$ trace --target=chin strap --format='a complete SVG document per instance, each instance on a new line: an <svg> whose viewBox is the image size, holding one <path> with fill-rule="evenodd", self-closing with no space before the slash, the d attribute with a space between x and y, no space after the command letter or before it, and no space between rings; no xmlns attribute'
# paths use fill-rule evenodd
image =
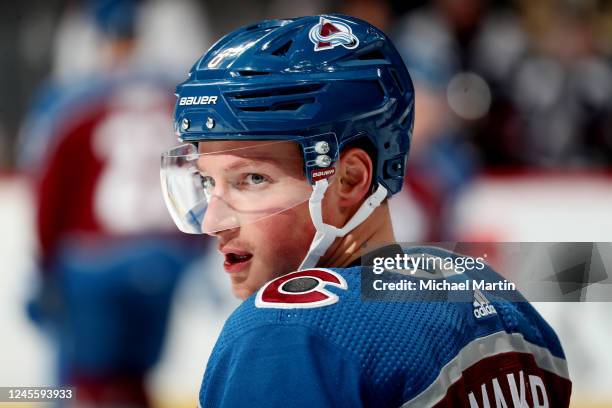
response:
<svg viewBox="0 0 612 408"><path fill-rule="evenodd" d="M379 183L376 191L365 200L357 211L349 221L341 229L323 222L321 204L325 193L329 185L327 179L323 179L316 182L313 187L313 191L309 200L309 208L311 218L316 230L316 232L308 252L298 269L301 270L315 267L320 259L331 245L337 237L343 237L352 230L366 220L387 196L387 189Z"/></svg>

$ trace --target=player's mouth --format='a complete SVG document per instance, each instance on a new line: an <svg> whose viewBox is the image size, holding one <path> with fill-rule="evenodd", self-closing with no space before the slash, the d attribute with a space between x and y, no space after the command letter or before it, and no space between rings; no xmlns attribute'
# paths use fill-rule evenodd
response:
<svg viewBox="0 0 612 408"><path fill-rule="evenodd" d="M224 264L224 269L229 273L237 272L247 267L251 260L253 256L252 254L245 252L235 253L237 252L229 252L224 254L225 255Z"/></svg>

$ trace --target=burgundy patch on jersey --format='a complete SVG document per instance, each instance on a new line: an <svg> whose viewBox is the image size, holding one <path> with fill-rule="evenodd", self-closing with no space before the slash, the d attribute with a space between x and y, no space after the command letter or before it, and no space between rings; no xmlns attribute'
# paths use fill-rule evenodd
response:
<svg viewBox="0 0 612 408"><path fill-rule="evenodd" d="M268 283L258 291L255 302L256 306L262 308L311 308L324 306L336 303L339 299L337 295L325 289L328 284L343 289L348 289L347 283L342 276L330 270L318 268L293 272L273 280Z"/></svg>
<svg viewBox="0 0 612 408"><path fill-rule="evenodd" d="M472 408L497 407L565 407L569 406L571 390L571 381L553 373L542 369L538 366L532 354L517 352L507 352L485 358L481 360L464 370L459 380L450 385L444 398L432 406L437 408L448 407L468 407Z"/></svg>

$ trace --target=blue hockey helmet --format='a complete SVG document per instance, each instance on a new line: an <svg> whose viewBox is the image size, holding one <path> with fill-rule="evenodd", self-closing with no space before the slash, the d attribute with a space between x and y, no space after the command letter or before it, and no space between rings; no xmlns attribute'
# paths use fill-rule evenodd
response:
<svg viewBox="0 0 612 408"><path fill-rule="evenodd" d="M220 39L192 66L188 79L176 88L177 99L174 116L175 130L180 139L188 144L162 157L162 182L167 204L179 228L187 232L209 232L202 225L207 203L197 204L198 194L185 194L180 183L168 181L172 174L189 171L185 163L195 160L200 152L192 147L203 141L251 141L289 142L300 145L306 178L314 187L312 193L275 206L288 208L310 198L311 215L318 233L329 227L322 223L319 205L313 205L313 200L319 203L327 187L325 178L344 148L357 145L369 152L374 165L372 186L377 188L364 205L367 209L358 212L345 228L329 232L318 247L319 254L328 246L332 236L340 236L364 220L383 199L398 192L402 187L414 120L414 91L411 79L399 53L386 35L371 24L353 17L335 14L264 21L238 29ZM262 212L250 207L261 200L244 198L242 214ZM237 217L236 205L227 205L233 219ZM205 179L203 183L208 187L212 184ZM238 226L241 222L235 221L231 225ZM189 205L178 204L189 200ZM182 184L199 184L195 181Z"/></svg>
<svg viewBox="0 0 612 408"><path fill-rule="evenodd" d="M333 133L337 139L339 150L359 139L367 140L375 167L372 181L383 184L390 194L397 193L402 187L407 154L409 149L414 119L414 92L410 76L396 48L384 33L367 22L345 15L323 15L281 20L269 20L238 29L219 40L192 67L188 79L177 87L177 102L174 117L175 128L183 141L193 142L218 139L255 140L277 139L288 140L294 137L298 142L305 136Z"/></svg>

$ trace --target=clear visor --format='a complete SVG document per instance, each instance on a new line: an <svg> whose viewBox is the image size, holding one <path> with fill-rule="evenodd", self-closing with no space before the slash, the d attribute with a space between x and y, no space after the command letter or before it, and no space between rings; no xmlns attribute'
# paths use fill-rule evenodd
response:
<svg viewBox="0 0 612 408"><path fill-rule="evenodd" d="M200 142L197 147L192 144L183 144L161 155L161 180L164 197L169 211L178 228L185 233L200 234L209 234L250 224L293 208L309 200L312 190L304 171L310 171L317 175L324 174L332 176L335 171L332 165L325 168L325 156L333 163L336 158L315 153L313 140L312 154L308 156L305 164L299 144L292 141L210 141Z"/></svg>

